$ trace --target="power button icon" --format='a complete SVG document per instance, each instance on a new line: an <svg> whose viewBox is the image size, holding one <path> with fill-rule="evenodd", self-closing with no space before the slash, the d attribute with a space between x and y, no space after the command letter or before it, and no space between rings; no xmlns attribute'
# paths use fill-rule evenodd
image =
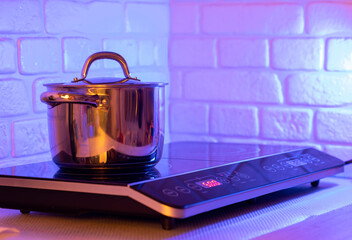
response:
<svg viewBox="0 0 352 240"><path fill-rule="evenodd" d="M171 189L166 188L162 190L163 194L169 196L173 197L177 197L179 194L175 191Z"/></svg>

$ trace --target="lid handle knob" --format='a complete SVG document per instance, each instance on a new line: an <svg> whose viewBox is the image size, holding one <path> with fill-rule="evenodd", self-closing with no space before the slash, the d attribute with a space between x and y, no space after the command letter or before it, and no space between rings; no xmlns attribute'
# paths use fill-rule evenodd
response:
<svg viewBox="0 0 352 240"><path fill-rule="evenodd" d="M127 63L124 58L120 55L116 53L112 52L98 52L89 56L87 60L85 62L82 71L82 78L78 79L79 78L73 78L75 79L71 82L76 82L83 81L90 84L95 84L86 79L90 65L95 61L101 59L109 59L117 61L121 66L125 77L126 78L116 82L122 83L127 81L130 79L140 81L139 79L135 78L131 78L129 74L129 70L127 64Z"/></svg>

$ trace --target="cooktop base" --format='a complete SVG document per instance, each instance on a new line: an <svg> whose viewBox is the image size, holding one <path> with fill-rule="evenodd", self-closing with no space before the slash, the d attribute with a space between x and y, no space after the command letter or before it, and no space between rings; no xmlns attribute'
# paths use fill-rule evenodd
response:
<svg viewBox="0 0 352 240"><path fill-rule="evenodd" d="M332 156L312 148L300 147L220 143L182 142L166 145L164 154L156 167L142 174L126 174L100 177L93 177L89 175L62 174L57 166L51 161L5 168L0 169L0 208L20 209L23 214L32 211L82 213L92 212L112 214L143 215L161 217L163 229L172 229L175 219L182 219L236 203L252 199L266 194L310 182L312 186L317 187L320 179L342 172L344 168L344 162Z"/></svg>

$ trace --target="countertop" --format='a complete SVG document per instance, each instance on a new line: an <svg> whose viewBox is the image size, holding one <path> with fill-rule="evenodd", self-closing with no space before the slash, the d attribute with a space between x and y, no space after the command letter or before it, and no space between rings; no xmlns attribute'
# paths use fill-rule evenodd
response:
<svg viewBox="0 0 352 240"><path fill-rule="evenodd" d="M350 226L352 222L352 178L343 173L339 175L322 179L318 187L311 187L309 183L260 197L255 201L236 204L186 219L176 221L176 227L169 231L162 229L159 221L155 219L101 215L81 215L53 214L34 212L27 214L21 214L19 210L0 209L0 227L16 228L20 233L14 233L10 231L0 233L0 239L9 239L13 240L24 239L162 239L285 239L352 239L352 230ZM352 166L348 165L346 169L350 172Z"/></svg>

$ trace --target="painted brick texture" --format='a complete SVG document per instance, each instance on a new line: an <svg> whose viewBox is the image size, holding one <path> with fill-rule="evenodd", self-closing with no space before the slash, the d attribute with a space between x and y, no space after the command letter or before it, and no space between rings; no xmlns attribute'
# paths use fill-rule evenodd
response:
<svg viewBox="0 0 352 240"><path fill-rule="evenodd" d="M123 11L123 5L118 2L102 2L96 1L86 2L82 2L59 0L49 0L45 2L45 27L48 33L78 32L83 33L94 33L92 34L101 33L101 34L108 33L117 33L122 32L124 28Z"/></svg>
<svg viewBox="0 0 352 240"><path fill-rule="evenodd" d="M351 71L352 69L352 63L351 59L352 53L352 39L350 38L336 38L332 39L329 39L327 43L327 62L326 66L327 70L332 71Z"/></svg>
<svg viewBox="0 0 352 240"><path fill-rule="evenodd" d="M83 65L88 56L98 51L114 51L126 58L132 76L137 76L144 81L169 82L168 59L168 47L170 28L170 16L169 1L163 0L119 1L101 1L97 0L85 1L50 0L2 0L0 4L0 151L0 163L21 163L50 160L50 149L48 139L47 113L47 106L40 101L40 95L47 90L42 84L51 83L62 83L72 81L74 77L80 77ZM123 77L120 65L116 61L108 60L94 61L89 70L88 77ZM169 137L166 135L167 142Z"/></svg>
<svg viewBox="0 0 352 240"><path fill-rule="evenodd" d="M101 51L101 46L99 46L99 42L94 41L87 38L74 38L70 37L62 39L63 57L63 70L66 72L74 72L81 71L84 61L90 56L92 52L96 52ZM102 64L99 62L94 62L90 69L95 69Z"/></svg>
<svg viewBox="0 0 352 240"><path fill-rule="evenodd" d="M127 60L132 76L137 76L144 81L170 81L167 91L166 106L168 130L166 134L167 141L182 140L198 140L313 145L331 153L335 152L342 158L348 158L352 140L349 135L351 114L349 107L352 102L351 55L352 5L349 1L281 0L240 1L214 0L201 1L197 0L83 1L51 0L2 0L0 4L0 92L2 96L0 103L0 161L26 159L48 153L49 149L45 131L46 106L40 102L39 96L45 89L41 84L53 82L67 82L80 75L85 58L96 51L114 51L123 55ZM95 62L89 72L89 76L121 76L122 71L115 61L103 60Z"/></svg>
<svg viewBox="0 0 352 240"><path fill-rule="evenodd" d="M308 5L307 10L307 30L309 34L316 35L324 35L352 31L352 18L351 14L352 8L352 4L349 2L323 2L313 2Z"/></svg>
<svg viewBox="0 0 352 240"><path fill-rule="evenodd" d="M51 73L55 73L58 72L61 66L61 53L60 42L55 38L24 38L19 40L20 66L20 72L23 74Z"/></svg>
<svg viewBox="0 0 352 240"><path fill-rule="evenodd" d="M44 28L41 2L40 0L28 0L24 1L20 0L2 0L0 3L0 33L37 33L39 32Z"/></svg>
<svg viewBox="0 0 352 240"><path fill-rule="evenodd" d="M17 51L15 42L11 39L0 39L0 73L4 74L7 73L12 73L16 72L17 66Z"/></svg>
<svg viewBox="0 0 352 240"><path fill-rule="evenodd" d="M169 6L165 4L153 4L133 3L129 3L126 7L126 31L133 33L169 33L170 18L169 14Z"/></svg>
<svg viewBox="0 0 352 240"><path fill-rule="evenodd" d="M15 142L14 140L12 154L15 157L36 154L45 152L49 150L48 128L46 119L36 119L32 120L20 121L13 122L12 129L13 139L17 140Z"/></svg>
<svg viewBox="0 0 352 240"><path fill-rule="evenodd" d="M292 140L301 141L309 139L312 131L312 126L313 114L311 110L301 109L292 109L268 108L262 110L260 114L261 118L261 133L263 138L272 139L288 140Z"/></svg>
<svg viewBox="0 0 352 240"><path fill-rule="evenodd" d="M9 148L8 139L9 139L7 127L5 123L4 122L0 122L0 159L7 157L9 153Z"/></svg>
<svg viewBox="0 0 352 240"><path fill-rule="evenodd" d="M269 49L268 45L268 41L264 39L224 39L219 41L219 65L226 67L267 67L269 63L269 55L268 53Z"/></svg>
<svg viewBox="0 0 352 240"><path fill-rule="evenodd" d="M182 98L182 89L183 85L182 76L182 72L177 71L173 71L171 72L170 73L170 96L171 100L173 98L177 99L178 98Z"/></svg>
<svg viewBox="0 0 352 240"><path fill-rule="evenodd" d="M186 3L184 4L179 4L175 5L170 9L171 19L170 25L170 29L172 33L196 33L198 30L198 7L197 5L193 3L193 4Z"/></svg>
<svg viewBox="0 0 352 240"><path fill-rule="evenodd" d="M335 152L344 159L351 159L343 151L351 152L352 139L348 134L350 130L350 112L352 85L351 73L352 67L352 43L350 33L352 29L352 4L347 1L315 1L311 0L297 1L242 1L210 0L206 1L192 0L182 1L170 0L171 24L169 67L171 75L170 103L175 109L170 109L170 122L177 117L177 126L171 123L170 128L171 140L193 139L197 138L212 141L251 142L308 145L313 145L331 153ZM197 119L197 125L188 130L182 130L180 126L186 126L188 121L193 118ZM196 114L189 109L196 104L201 105L202 113ZM180 117L183 107L191 116Z"/></svg>
<svg viewBox="0 0 352 240"><path fill-rule="evenodd" d="M319 39L294 39L275 39L272 44L272 64L273 68L284 69L288 69L317 70L322 69L323 65L324 41Z"/></svg>
<svg viewBox="0 0 352 240"><path fill-rule="evenodd" d="M201 17L203 20L201 24L201 30L205 33L210 33L214 34L223 33L250 34L285 34L299 34L303 32L304 21L303 18L303 9L300 5L280 3L277 4L267 1L271 4L245 4L241 3L208 5L201 6Z"/></svg>
<svg viewBox="0 0 352 240"><path fill-rule="evenodd" d="M344 73L345 74L334 74L300 73L288 75L286 83L287 91L287 99L290 103L297 104L301 104L313 106L315 105L326 106L337 106L351 103L352 101L351 90L352 92L352 75Z"/></svg>
<svg viewBox="0 0 352 240"><path fill-rule="evenodd" d="M215 53L216 47L216 43L214 39L204 38L205 39L197 38L183 38L177 39L171 39L170 46L170 62L172 66L179 66L188 67L186 66L195 67L215 67L216 62Z"/></svg>
<svg viewBox="0 0 352 240"><path fill-rule="evenodd" d="M210 132L217 135L241 136L250 137L254 137L258 136L259 131L258 120L258 110L254 107L243 107L225 106L218 105L220 106L215 106L211 109L211 113Z"/></svg>
<svg viewBox="0 0 352 240"><path fill-rule="evenodd" d="M1 94L0 107L0 117L5 117L25 114L29 112L29 108L30 98L26 89L24 81L17 79L0 79L0 90Z"/></svg>
<svg viewBox="0 0 352 240"><path fill-rule="evenodd" d="M317 138L322 141L342 143L351 143L352 139L351 133L352 129L352 121L351 123L352 111L350 110L345 110L333 109L331 110L322 110L317 113L316 127L317 129Z"/></svg>
<svg viewBox="0 0 352 240"><path fill-rule="evenodd" d="M129 66L132 67L137 66L138 62L138 44L136 40L132 39L104 39L103 44L104 51L108 51L117 52L121 53L121 55L125 56L126 62L127 60ZM115 61L107 60L104 63L104 67L107 68L119 68L120 66Z"/></svg>
<svg viewBox="0 0 352 240"><path fill-rule="evenodd" d="M170 113L172 117L170 121L171 128L173 132L190 133L200 134L201 133L207 133L209 128L208 120L209 112L209 106L202 104L193 104L175 103L170 106Z"/></svg>
<svg viewBox="0 0 352 240"><path fill-rule="evenodd" d="M203 70L203 71L190 72L184 75L184 95L186 99L197 100L206 100L219 101L257 103L281 103L283 100L281 85L276 75L271 73L230 71L207 71Z"/></svg>

